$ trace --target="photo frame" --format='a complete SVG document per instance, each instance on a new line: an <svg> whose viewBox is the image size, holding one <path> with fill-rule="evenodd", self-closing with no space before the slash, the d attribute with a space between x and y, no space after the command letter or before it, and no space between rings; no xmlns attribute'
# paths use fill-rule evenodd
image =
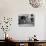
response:
<svg viewBox="0 0 46 46"><path fill-rule="evenodd" d="M35 25L34 20L35 22L34 18L35 19L33 14L21 14L23 15L19 15L18 18L18 25L21 26L34 26Z"/></svg>

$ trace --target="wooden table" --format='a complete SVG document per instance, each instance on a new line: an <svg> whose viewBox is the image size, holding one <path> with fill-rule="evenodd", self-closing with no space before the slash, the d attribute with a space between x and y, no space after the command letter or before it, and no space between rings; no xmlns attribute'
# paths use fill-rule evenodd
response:
<svg viewBox="0 0 46 46"><path fill-rule="evenodd" d="M46 40L43 40L35 41L23 40L8 40L7 43L12 44L14 46L46 46Z"/></svg>
<svg viewBox="0 0 46 46"><path fill-rule="evenodd" d="M23 40L17 40L15 41L16 45L16 46L20 46L20 44L24 44L24 46L46 46L46 40L43 40L35 41Z"/></svg>

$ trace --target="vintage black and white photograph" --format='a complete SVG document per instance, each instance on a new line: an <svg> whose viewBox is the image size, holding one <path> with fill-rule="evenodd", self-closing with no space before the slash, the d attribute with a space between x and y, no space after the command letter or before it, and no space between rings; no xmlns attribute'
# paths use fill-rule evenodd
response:
<svg viewBox="0 0 46 46"><path fill-rule="evenodd" d="M34 14L24 14L20 16L18 16L18 24L22 26L34 26Z"/></svg>

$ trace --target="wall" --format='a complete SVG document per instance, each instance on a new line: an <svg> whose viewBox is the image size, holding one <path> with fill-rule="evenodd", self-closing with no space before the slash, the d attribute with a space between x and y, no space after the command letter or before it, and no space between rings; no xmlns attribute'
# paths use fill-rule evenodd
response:
<svg viewBox="0 0 46 46"><path fill-rule="evenodd" d="M12 25L10 31L7 32L10 34L10 37L13 37L14 39L16 39L16 40L26 40L29 39L29 37L32 37L35 34L37 35L37 37L39 40L46 40L45 38L45 36L44 36L46 33L45 33L45 28L44 27L45 27L45 21L44 20L45 20L45 16L44 15L46 15L45 11L46 12L46 9L44 4L42 5L43 7L40 7L40 8L34 8L30 6L29 1L28 0L0 0L0 17L6 16L6 17L13 17L13 22L12 22ZM30 14L33 13L35 15L35 26L34 27L19 27L19 25L18 25L18 16L19 16L19 14ZM0 31L0 35L2 35L2 36L0 36L0 39L4 39L2 36L3 36L1 33L4 33L2 31ZM45 34L44 34L45 33Z"/></svg>

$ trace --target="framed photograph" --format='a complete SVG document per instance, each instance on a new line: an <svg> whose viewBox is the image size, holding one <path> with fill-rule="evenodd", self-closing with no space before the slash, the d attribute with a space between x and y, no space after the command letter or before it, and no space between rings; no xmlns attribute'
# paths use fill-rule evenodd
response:
<svg viewBox="0 0 46 46"><path fill-rule="evenodd" d="M19 26L34 26L35 22L34 24L34 15L32 14L23 14L19 16L18 17L18 22Z"/></svg>

